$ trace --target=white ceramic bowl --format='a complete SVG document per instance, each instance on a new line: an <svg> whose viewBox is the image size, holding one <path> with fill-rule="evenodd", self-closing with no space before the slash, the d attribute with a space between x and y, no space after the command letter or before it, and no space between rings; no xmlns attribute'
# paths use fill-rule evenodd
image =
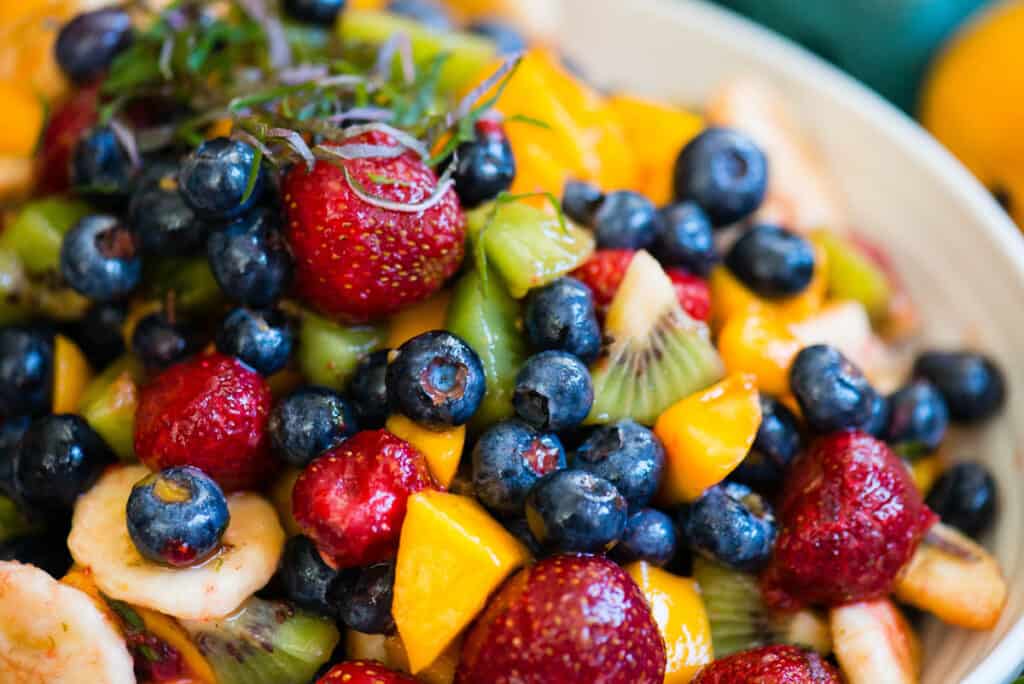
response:
<svg viewBox="0 0 1024 684"><path fill-rule="evenodd" d="M1005 416L985 429L954 435L955 456L984 459L996 473L1000 488L1000 515L987 544L998 556L1011 587L1009 604L996 630L980 634L929 623L925 629L924 684L1001 684L1013 678L1024 659L1024 509L1017 494L1024 468L1019 430L1024 424L1024 294L1024 243L1014 226L987 193L949 154L908 118L863 87L798 47L729 13L703 3L665 0L558 0L558 37L565 51L601 83L699 107L716 85L736 75L756 75L780 88L820 146L850 206L856 227L885 243L927 321L926 339L938 343L977 345L998 357L1006 371L1012 392Z"/></svg>

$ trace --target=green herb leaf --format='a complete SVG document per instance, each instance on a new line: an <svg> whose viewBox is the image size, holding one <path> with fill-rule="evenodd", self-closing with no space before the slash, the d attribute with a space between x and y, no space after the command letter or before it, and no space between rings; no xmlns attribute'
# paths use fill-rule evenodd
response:
<svg viewBox="0 0 1024 684"><path fill-rule="evenodd" d="M135 610L126 603L104 596L102 596L113 611L117 614L130 630L137 632L146 631L145 623Z"/></svg>
<svg viewBox="0 0 1024 684"><path fill-rule="evenodd" d="M260 168L263 158L263 153L261 149L257 147L254 150L253 160L249 170L249 175L243 196L240 201L240 205L244 205L251 197L259 177Z"/></svg>

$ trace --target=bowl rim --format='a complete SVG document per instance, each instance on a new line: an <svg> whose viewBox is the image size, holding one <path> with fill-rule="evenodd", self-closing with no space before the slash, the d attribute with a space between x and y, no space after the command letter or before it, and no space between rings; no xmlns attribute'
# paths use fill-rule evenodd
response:
<svg viewBox="0 0 1024 684"><path fill-rule="evenodd" d="M920 125L904 112L865 85L813 53L775 32L722 7L712 5L705 0L631 0L632 11L651 13L674 23L686 22L689 28L713 37L731 36L741 44L746 52L757 53L759 60L772 63L774 68L797 80L809 82L827 97L862 116L869 125L887 131L902 142L906 154L921 168L934 174L936 182L976 218L974 228L980 228L1004 253L1019 277L1024 279L1024 240L1019 229L979 181L947 150ZM1008 682L1019 673L1024 655L1024 617L1020 617L1007 631L1005 636L969 673L962 684L992 684ZM977 20L977 12L966 21Z"/></svg>

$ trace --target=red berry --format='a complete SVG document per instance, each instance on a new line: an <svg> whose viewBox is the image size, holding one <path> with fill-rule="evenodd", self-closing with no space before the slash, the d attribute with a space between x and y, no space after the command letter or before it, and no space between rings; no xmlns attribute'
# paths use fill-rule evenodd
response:
<svg viewBox="0 0 1024 684"><path fill-rule="evenodd" d="M594 252L584 264L574 271L572 275L583 282L592 290L596 307L600 310L606 308L611 302L632 260L635 250L625 249L602 249Z"/></svg>
<svg viewBox="0 0 1024 684"><path fill-rule="evenodd" d="M136 419L134 443L137 456L149 469L158 470L173 466L188 465L200 468L226 490L255 488L264 484L278 464L269 451L266 428L271 406L271 393L264 378L234 358L217 354L196 357L170 367L142 389Z"/></svg>
<svg viewBox="0 0 1024 684"><path fill-rule="evenodd" d="M356 661L346 661L334 666L318 680L316 684L416 684L416 680L407 675L393 671L376 662L360 660Z"/></svg>
<svg viewBox="0 0 1024 684"><path fill-rule="evenodd" d="M794 463L785 482L777 512L779 532L772 560L761 578L767 599L779 608L792 607L805 603L833 605L876 598L888 593L899 571L910 559L924 534L938 519L923 502L904 465L885 443L861 432L841 432L820 439Z"/></svg>
<svg viewBox="0 0 1024 684"><path fill-rule="evenodd" d="M296 290L301 298L327 315L356 322L387 317L405 306L428 298L456 271L464 255L465 218L454 190L449 190L438 203L424 211L404 212L375 206L358 197L341 169L326 161L318 161L311 172L304 165L295 165L283 181L283 195L288 217L287 236L295 257ZM438 182L434 173L411 150L396 158L359 159L342 162L355 182L369 194L402 203L418 203L430 196ZM379 145L395 145L386 134L371 132L350 141Z"/></svg>
<svg viewBox="0 0 1024 684"><path fill-rule="evenodd" d="M99 85L91 85L77 91L65 102L53 112L43 133L37 160L39 177L38 190L44 194L60 193L68 189L70 182L70 163L73 152L84 132L96 123Z"/></svg>
<svg viewBox="0 0 1024 684"><path fill-rule="evenodd" d="M310 463L297 480L293 492L293 515L305 534L313 539L325 560L339 568L355 567L392 559L396 554L408 497L413 493L434 486L422 454L408 443L385 430L361 431Z"/></svg>
<svg viewBox="0 0 1024 684"><path fill-rule="evenodd" d="M841 684L841 680L834 667L817 653L786 645L773 645L742 652L716 660L698 673L692 684L737 684L743 682L758 682L768 684Z"/></svg>
<svg viewBox="0 0 1024 684"><path fill-rule="evenodd" d="M708 283L703 279L679 268L668 268L666 273L672 282L679 301L686 313L696 320L705 322L709 320L711 309L711 297Z"/></svg>
<svg viewBox="0 0 1024 684"><path fill-rule="evenodd" d="M545 684L551 682L587 682L606 684L662 684L666 660L665 645L642 594L631 578L616 564L600 556L566 555L545 559L518 572L495 594L467 634L456 679L457 684Z"/></svg>

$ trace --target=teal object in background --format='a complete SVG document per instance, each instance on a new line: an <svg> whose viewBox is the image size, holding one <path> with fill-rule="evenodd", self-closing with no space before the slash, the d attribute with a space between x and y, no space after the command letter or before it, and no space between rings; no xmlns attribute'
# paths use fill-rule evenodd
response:
<svg viewBox="0 0 1024 684"><path fill-rule="evenodd" d="M795 40L864 82L910 113L915 109L918 88L931 58L964 20L989 0L714 0L720 4L734 10Z"/></svg>

